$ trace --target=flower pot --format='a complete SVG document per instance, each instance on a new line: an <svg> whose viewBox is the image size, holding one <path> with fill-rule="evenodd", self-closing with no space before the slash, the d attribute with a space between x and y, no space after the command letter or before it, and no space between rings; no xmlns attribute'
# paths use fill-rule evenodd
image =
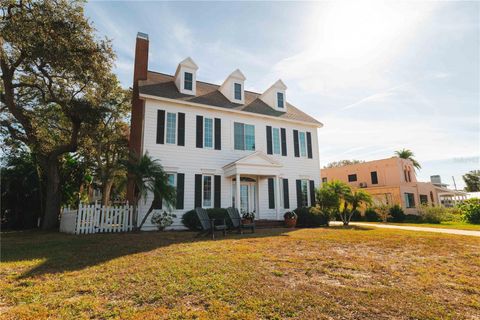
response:
<svg viewBox="0 0 480 320"><path fill-rule="evenodd" d="M240 221L242 221L242 224L251 224L253 221L253 219L246 219L244 218Z"/></svg>
<svg viewBox="0 0 480 320"><path fill-rule="evenodd" d="M287 228L295 228L297 221L297 219L295 218L285 218L285 224Z"/></svg>

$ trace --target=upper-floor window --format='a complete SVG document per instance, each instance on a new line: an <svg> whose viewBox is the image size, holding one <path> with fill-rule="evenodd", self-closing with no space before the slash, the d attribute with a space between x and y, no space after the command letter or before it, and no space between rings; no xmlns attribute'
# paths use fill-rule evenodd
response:
<svg viewBox="0 0 480 320"><path fill-rule="evenodd" d="M213 134L214 130L213 123L213 119L211 118L204 118L204 147L207 148L213 148Z"/></svg>
<svg viewBox="0 0 480 320"><path fill-rule="evenodd" d="M275 154L279 154L281 153L280 134L280 129L278 128L272 128L272 135L273 153Z"/></svg>
<svg viewBox="0 0 480 320"><path fill-rule="evenodd" d="M377 173L378 172L375 171L371 172L371 183L374 184L378 184L378 178Z"/></svg>
<svg viewBox="0 0 480 320"><path fill-rule="evenodd" d="M187 90L193 90L193 74L189 72L185 72L184 75L184 89Z"/></svg>
<svg viewBox="0 0 480 320"><path fill-rule="evenodd" d="M355 174L352 174L348 175L348 180L349 182L353 182L357 181L357 175Z"/></svg>
<svg viewBox="0 0 480 320"><path fill-rule="evenodd" d="M176 129L177 123L176 118L177 114L168 112L167 115L166 137L166 142L169 144L176 144L176 135L177 127Z"/></svg>
<svg viewBox="0 0 480 320"><path fill-rule="evenodd" d="M277 92L277 107L280 108L284 108L284 94L281 92Z"/></svg>
<svg viewBox="0 0 480 320"><path fill-rule="evenodd" d="M203 176L202 189L202 207L207 208L211 208L212 206L212 199L213 189L212 180L213 180L211 175L205 175Z"/></svg>
<svg viewBox="0 0 480 320"><path fill-rule="evenodd" d="M299 144L300 156L302 157L306 157L307 155L306 137L306 133L304 132L299 132Z"/></svg>
<svg viewBox="0 0 480 320"><path fill-rule="evenodd" d="M234 98L237 100L242 100L242 85L238 83L235 83L234 86Z"/></svg>
<svg viewBox="0 0 480 320"><path fill-rule="evenodd" d="M234 124L234 150L255 150L255 126L236 122Z"/></svg>

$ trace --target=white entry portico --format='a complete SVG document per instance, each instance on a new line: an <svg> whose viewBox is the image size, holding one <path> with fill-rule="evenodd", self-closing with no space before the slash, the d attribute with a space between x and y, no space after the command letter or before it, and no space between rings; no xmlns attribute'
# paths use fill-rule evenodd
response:
<svg viewBox="0 0 480 320"><path fill-rule="evenodd" d="M259 194L258 183L259 179L274 178L275 205L276 217L280 221L280 209L281 205L280 201L280 178L283 165L274 159L268 156L261 151L257 151L228 164L223 167L225 177L231 178L232 182L232 205L240 209L238 210L245 210L244 204L249 203L246 207L248 211L252 208L259 208L258 202L260 197L266 197L266 194L263 195ZM261 212L256 212L256 219L263 217ZM253 201L257 203L253 206L251 205ZM242 198L249 197L242 201Z"/></svg>

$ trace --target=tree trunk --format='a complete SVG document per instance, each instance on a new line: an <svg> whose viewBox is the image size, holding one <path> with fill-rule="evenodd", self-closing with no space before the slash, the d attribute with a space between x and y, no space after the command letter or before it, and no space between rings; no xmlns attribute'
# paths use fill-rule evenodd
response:
<svg viewBox="0 0 480 320"><path fill-rule="evenodd" d="M154 206L153 202L152 204L142 220L138 228L138 231L140 231L146 221L148 217L151 213L153 210Z"/></svg>
<svg viewBox="0 0 480 320"><path fill-rule="evenodd" d="M42 230L48 230L56 228L58 225L58 218L60 213L61 207L61 190L59 190L60 184L59 162L57 158L47 157L48 161L44 161L45 183L46 188L45 193L45 211L42 226Z"/></svg>
<svg viewBox="0 0 480 320"><path fill-rule="evenodd" d="M113 180L107 180L102 183L102 203L104 206L108 206L110 201L110 196L113 183Z"/></svg>

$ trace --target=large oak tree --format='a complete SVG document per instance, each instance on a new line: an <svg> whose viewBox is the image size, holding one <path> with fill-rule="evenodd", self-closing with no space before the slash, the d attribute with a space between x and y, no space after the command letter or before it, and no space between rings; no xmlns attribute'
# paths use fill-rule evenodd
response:
<svg viewBox="0 0 480 320"><path fill-rule="evenodd" d="M2 131L9 133L11 138L25 143L37 157L45 187L45 211L42 226L46 230L56 226L61 202L59 160L63 154L76 151L86 124L95 123L99 117L104 96L116 82L112 81L111 68L114 56L109 41L96 39L93 28L84 16L83 9L84 1L60 1L50 0L42 1L24 0L16 1L2 0L0 10L0 39L1 95L0 118Z"/></svg>

